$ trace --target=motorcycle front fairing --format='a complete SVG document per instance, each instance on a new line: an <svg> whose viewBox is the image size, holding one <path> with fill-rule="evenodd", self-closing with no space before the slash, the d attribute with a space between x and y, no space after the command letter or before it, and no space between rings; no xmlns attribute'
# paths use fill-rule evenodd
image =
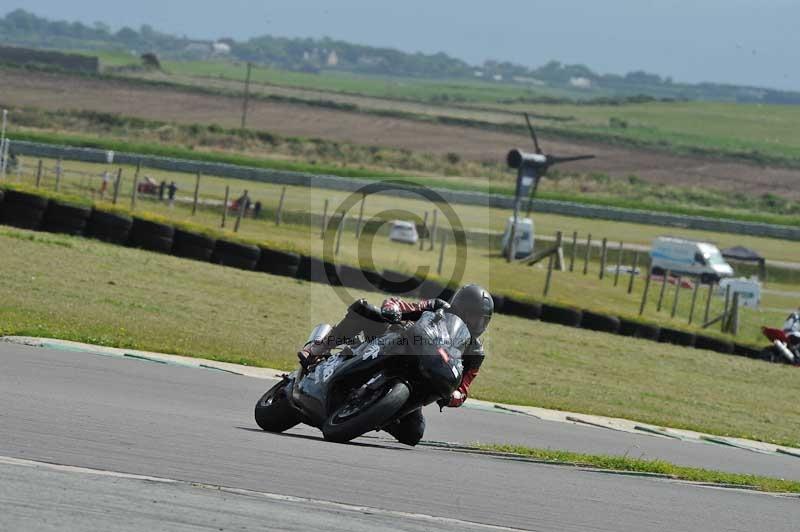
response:
<svg viewBox="0 0 800 532"><path fill-rule="evenodd" d="M385 370L400 356L404 354L408 343L401 332L392 332L332 356L317 365L313 371L294 383L291 395L292 402L306 417L311 425L320 427L330 415L336 399L334 392L346 381L352 381L354 385L359 385Z"/></svg>
<svg viewBox="0 0 800 532"><path fill-rule="evenodd" d="M468 329L462 320L454 314L425 312L408 333L411 338L410 351L416 355L419 374L425 384L419 387L427 392L427 397L422 401L425 405L441 399L448 399L461 383L463 375L462 355L471 338Z"/></svg>

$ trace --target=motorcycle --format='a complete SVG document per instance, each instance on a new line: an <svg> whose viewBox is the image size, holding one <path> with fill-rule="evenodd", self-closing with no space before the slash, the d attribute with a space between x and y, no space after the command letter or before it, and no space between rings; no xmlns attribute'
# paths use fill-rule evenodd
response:
<svg viewBox="0 0 800 532"><path fill-rule="evenodd" d="M766 327L762 327L762 333L772 342L772 346L767 349L784 358L791 364L800 365L800 338L796 335L790 335L780 329Z"/></svg>
<svg viewBox="0 0 800 532"><path fill-rule="evenodd" d="M302 423L319 428L326 440L341 443L347 442L372 430L381 430L419 408L437 402L443 407L461 383L463 370L462 349L471 340L467 327L459 317L441 310L434 312L424 312L418 321L405 325L392 325L384 335L369 340L363 339L343 348L307 371L301 365L265 393L255 405L255 422L265 431L282 432Z"/></svg>

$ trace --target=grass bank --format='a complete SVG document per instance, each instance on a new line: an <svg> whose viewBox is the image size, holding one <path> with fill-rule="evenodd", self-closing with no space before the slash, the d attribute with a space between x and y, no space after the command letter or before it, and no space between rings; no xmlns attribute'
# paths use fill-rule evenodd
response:
<svg viewBox="0 0 800 532"><path fill-rule="evenodd" d="M49 337L289 369L295 364L295 351L314 324L339 320L347 305L328 286L228 268L71 237L32 232L3 227L0 231L0 333ZM652 424L799 445L796 427L800 421L800 412L794 407L800 388L795 368L745 359L498 315L485 339L489 356L473 389L476 398L633 419ZM351 295L379 302L381 295L355 291Z"/></svg>
<svg viewBox="0 0 800 532"><path fill-rule="evenodd" d="M674 479L687 481L753 489L764 492L783 493L800 493L800 482L756 475L740 474L677 465L661 460L648 460L617 456L585 454L565 451L532 448L513 445L476 445L479 449L491 452L506 453L510 455L563 464L625 472L635 472L662 475Z"/></svg>

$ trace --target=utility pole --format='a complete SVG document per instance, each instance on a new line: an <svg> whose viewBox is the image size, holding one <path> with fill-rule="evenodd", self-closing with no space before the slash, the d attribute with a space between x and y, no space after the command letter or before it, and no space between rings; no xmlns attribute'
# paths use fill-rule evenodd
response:
<svg viewBox="0 0 800 532"><path fill-rule="evenodd" d="M251 77L252 63L248 62L247 65L247 71L245 83L245 90L241 123L241 129L246 129L246 123L248 110L250 93L250 85Z"/></svg>

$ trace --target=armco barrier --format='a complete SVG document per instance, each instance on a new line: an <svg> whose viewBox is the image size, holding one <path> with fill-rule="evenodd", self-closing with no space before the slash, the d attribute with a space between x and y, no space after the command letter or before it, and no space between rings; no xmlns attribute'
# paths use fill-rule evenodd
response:
<svg viewBox="0 0 800 532"><path fill-rule="evenodd" d="M767 352L750 347L687 332L595 313L556 305L521 302L509 297L493 294L499 313L579 328L583 319L587 328L650 340L706 349L775 362L783 362ZM363 271L359 273L370 283L357 285L352 280L355 268L332 265L316 258L225 240L216 240L211 260L218 263L248 270L255 270L320 283L330 284L329 273L343 285L366 289L397 280L392 277L400 275L393 271L387 280L375 272ZM205 245L213 241L210 237L182 230L169 225L92 209L85 235L98 237L103 240L146 248L151 245L155 251L176 253L172 240L189 245ZM33 211L36 216L42 217L46 211L38 207L54 203L36 195L0 189L0 213L5 218L10 197L12 201L12 215L28 219ZM424 280L415 292L421 298L440 297L449 301L454 291L432 280ZM130 229L131 237L125 242L116 231L126 232Z"/></svg>
<svg viewBox="0 0 800 532"><path fill-rule="evenodd" d="M748 235L800 241L800 227L681 215L541 199L533 201L532 205L535 212L645 224ZM345 191L356 191L365 184L365 180L327 175L320 175L243 166L127 153L115 153L115 163L133 165L140 163L145 167L178 172L197 173L284 185L307 186ZM22 141L12 141L12 149L17 154L37 157L58 158L105 164L107 151L98 149L73 147ZM454 204L477 205L513 209L513 197L475 192L434 189L444 201ZM408 186L380 192L380 194L404 197L419 198L419 187Z"/></svg>

